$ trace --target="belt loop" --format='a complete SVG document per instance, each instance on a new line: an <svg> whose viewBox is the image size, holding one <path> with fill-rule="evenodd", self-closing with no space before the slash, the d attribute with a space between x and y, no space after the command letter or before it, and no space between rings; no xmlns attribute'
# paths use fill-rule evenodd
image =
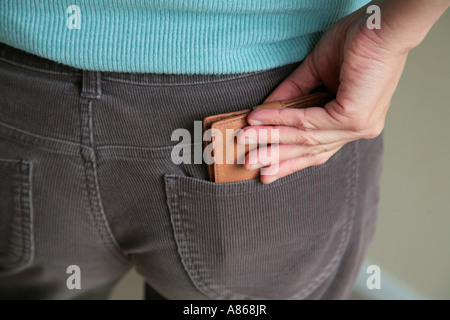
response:
<svg viewBox="0 0 450 320"><path fill-rule="evenodd" d="M82 80L81 97L85 98L94 99L99 99L101 96L101 72L97 71L94 71L82 70Z"/></svg>

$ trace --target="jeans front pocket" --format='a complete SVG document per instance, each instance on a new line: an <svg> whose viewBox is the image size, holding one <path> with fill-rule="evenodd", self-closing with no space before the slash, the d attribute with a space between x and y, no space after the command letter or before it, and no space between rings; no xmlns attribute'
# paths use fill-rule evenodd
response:
<svg viewBox="0 0 450 320"><path fill-rule="evenodd" d="M220 184L185 176L165 175L164 179L170 216L179 253L186 270L197 289L213 299L304 299L323 283L339 265L350 237L355 207L355 187L357 176L358 154L358 141L346 145L323 165L302 170L267 185L262 184L259 180Z"/></svg>
<svg viewBox="0 0 450 320"><path fill-rule="evenodd" d="M19 271L30 263L32 259L32 221L31 198L31 162L20 160L0 159L0 260L0 274Z"/></svg>

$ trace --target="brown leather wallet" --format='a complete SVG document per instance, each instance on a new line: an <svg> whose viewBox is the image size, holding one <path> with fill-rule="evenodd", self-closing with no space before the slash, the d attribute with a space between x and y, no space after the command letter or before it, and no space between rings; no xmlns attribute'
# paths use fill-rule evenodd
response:
<svg viewBox="0 0 450 320"><path fill-rule="evenodd" d="M260 173L260 169L250 170L245 169L242 164L246 153L251 150L249 145L241 146L236 145L235 133L239 130L249 125L246 119L248 114L255 109L264 108L297 108L322 107L333 98L331 94L324 92L318 92L301 97L262 104L251 108L228 113L209 116L203 119L203 130L204 136L208 129L211 129L210 141L204 141L205 154L208 154L209 149L214 162L206 165L211 182L223 183L241 181L254 179L259 177Z"/></svg>

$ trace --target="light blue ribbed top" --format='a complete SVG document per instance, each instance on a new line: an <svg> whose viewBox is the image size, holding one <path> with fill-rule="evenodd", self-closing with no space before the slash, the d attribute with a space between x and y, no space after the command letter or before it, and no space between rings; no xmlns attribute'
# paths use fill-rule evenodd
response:
<svg viewBox="0 0 450 320"><path fill-rule="evenodd" d="M90 70L125 72L146 72L180 74L219 74L249 72L267 69L302 60L318 41L323 32L339 19L365 4L369 0L32 0L0 0L0 41L14 47L73 67ZM67 8L72 5L80 7L80 14L72 10L68 13ZM80 29L69 28L67 24L68 18L73 28L79 20Z"/></svg>

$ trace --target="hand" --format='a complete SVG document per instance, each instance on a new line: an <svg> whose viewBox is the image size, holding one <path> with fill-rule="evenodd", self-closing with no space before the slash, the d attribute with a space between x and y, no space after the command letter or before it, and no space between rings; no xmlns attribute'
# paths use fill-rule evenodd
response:
<svg viewBox="0 0 450 320"><path fill-rule="evenodd" d="M262 130L279 129L279 144L276 151L275 146L260 147L247 154L244 166L248 169L264 167L261 176L261 182L267 183L310 166L323 164L348 142L360 139L370 139L379 135L383 129L386 115L394 92L403 71L409 49L398 47L394 42L385 40L374 30L367 29L365 7L337 22L322 38L314 49L305 59L301 65L270 94L264 102L288 99L308 94L313 89L323 84L327 89L336 94L336 98L323 108L291 109L259 109L252 112L247 119L251 126L246 127L238 136L238 143L244 143L250 129L256 129L259 144L269 144L273 141L258 134ZM270 156L265 159L258 157L261 151L270 155L278 152L277 156ZM256 159L259 163L251 165L249 159Z"/></svg>

